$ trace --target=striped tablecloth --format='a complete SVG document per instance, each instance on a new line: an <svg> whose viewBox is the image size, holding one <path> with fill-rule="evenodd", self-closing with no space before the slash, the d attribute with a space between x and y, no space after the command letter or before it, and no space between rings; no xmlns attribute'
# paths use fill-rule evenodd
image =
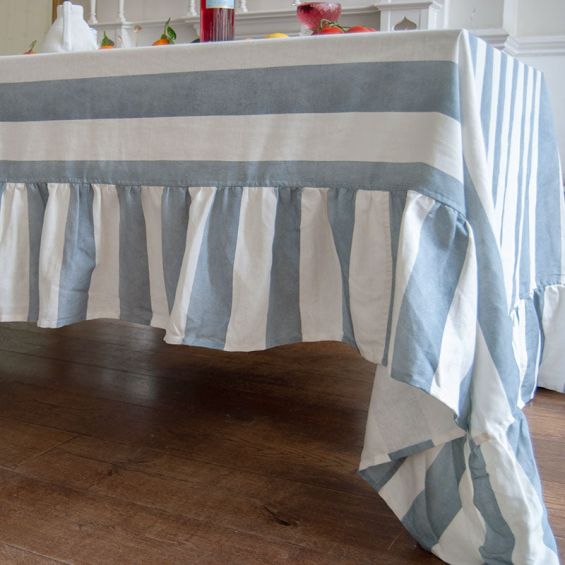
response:
<svg viewBox="0 0 565 565"><path fill-rule="evenodd" d="M0 59L0 321L29 320L50 328L98 317L117 318L164 328L168 342L244 351L297 341L342 340L354 345L366 359L378 364L360 472L376 488L420 544L451 564L498 563L557 564L555 544L547 519L523 407L533 395L537 384L562 391L565 385L565 371L559 357L565 335L564 276L564 211L559 161L544 84L540 74L461 31L442 31L245 42Z"/></svg>

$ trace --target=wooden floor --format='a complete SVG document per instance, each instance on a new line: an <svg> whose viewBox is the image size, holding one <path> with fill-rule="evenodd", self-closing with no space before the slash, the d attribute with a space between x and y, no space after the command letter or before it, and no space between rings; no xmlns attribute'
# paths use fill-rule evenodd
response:
<svg viewBox="0 0 565 565"><path fill-rule="evenodd" d="M89 322L58 330L43 331L26 324L0 324L0 563L33 565L46 563L259 565L268 564L423 564L440 562L417 547L379 497L356 474L374 368L347 347L339 344L301 345L248 354L231 354L163 344L161 331L113 322ZM528 411L551 520L561 548L565 548L565 397L542 390Z"/></svg>

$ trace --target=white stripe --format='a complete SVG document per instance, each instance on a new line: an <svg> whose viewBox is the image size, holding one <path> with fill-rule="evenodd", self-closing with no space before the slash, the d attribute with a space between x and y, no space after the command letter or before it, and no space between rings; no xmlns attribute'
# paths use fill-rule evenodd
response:
<svg viewBox="0 0 565 565"><path fill-rule="evenodd" d="M430 389L430 394L442 401L455 412L459 412L459 398L461 382L473 365L477 320L477 284L478 276L477 272L476 251L473 234L470 230L465 260L449 311L443 333L438 365Z"/></svg>
<svg viewBox="0 0 565 565"><path fill-rule="evenodd" d="M484 141L480 110L478 99L475 95L475 78L473 72L470 50L466 44L466 50L462 52L459 65L461 86L461 103L462 119L463 155L469 176L491 225L493 225L492 178L489 174L487 163L487 156Z"/></svg>
<svg viewBox="0 0 565 565"><path fill-rule="evenodd" d="M564 195L562 192L560 195L560 223L561 245L561 259L560 272L563 273L565 272L565 200ZM561 162L559 162L559 179L564 179L563 174ZM561 275L560 281L565 284L565 275ZM559 154L558 157L559 160Z"/></svg>
<svg viewBox="0 0 565 565"><path fill-rule="evenodd" d="M514 535L515 543L512 555L512 563L518 565L534 564L553 565L560 565L557 555L543 544L543 532L542 525L543 509L536 491L517 460L505 434L501 434L495 438L481 445L481 452L485 460L486 468L501 514Z"/></svg>
<svg viewBox="0 0 565 565"><path fill-rule="evenodd" d="M503 110L502 124L500 138L496 140L499 146L499 168L498 177L495 181L497 188L495 206L495 215L497 222L497 227L495 234L499 235L502 218L502 209L506 187L505 183L508 164L508 148L510 132L510 110L512 94L512 85L513 67L512 60L507 60L506 73L505 77L501 77L505 82L505 87L503 105Z"/></svg>
<svg viewBox="0 0 565 565"><path fill-rule="evenodd" d="M534 71L529 67L525 67L526 74L526 87L524 95L524 107L522 112L525 117L525 121L523 135L523 151L520 164L522 177L520 186L521 196L521 214L519 218L518 248L516 254L517 259L515 271L515 277L514 284L517 291L516 298L520 299L521 273L521 262L523 251L523 237L524 227L526 220L532 212L526 208L526 197L528 193L527 177L528 167L530 156L530 145L532 142L532 132L530 116L533 110L533 87ZM528 293L533 289L530 283L528 286Z"/></svg>
<svg viewBox="0 0 565 565"><path fill-rule="evenodd" d="M478 107L480 108L482 103L482 99L483 89L485 74L485 67L487 47L487 43L481 40L477 40L476 59L475 76L476 88Z"/></svg>
<svg viewBox="0 0 565 565"><path fill-rule="evenodd" d="M425 221L429 213L436 204L434 200L413 191L408 191L405 208L401 224L398 248L398 257L403 258L398 263L396 270L395 291L389 352L391 356L395 349L395 338L399 312L410 277L418 256L422 229ZM393 362L391 357L388 362Z"/></svg>
<svg viewBox="0 0 565 565"><path fill-rule="evenodd" d="M224 349L242 351L266 349L266 333L272 259L272 246L274 237L277 197L274 188L245 188L243 192L233 273L232 307Z"/></svg>
<svg viewBox="0 0 565 565"><path fill-rule="evenodd" d="M522 125L523 98L524 96L523 81L524 65L519 64L517 74L517 86L515 94L514 112L510 117L510 149L507 179L504 192L501 229L501 253L506 291L510 309L515 305L511 303L513 297L514 281L514 271L519 259L516 253L516 224L519 220L517 216L518 200L518 176L520 168L520 144L523 136Z"/></svg>
<svg viewBox="0 0 565 565"><path fill-rule="evenodd" d="M389 309L392 278L392 266L389 213L389 192L359 190L356 195L355 208L355 219L350 257L349 280L350 308L355 340L362 356L375 363L382 361L386 337L386 322Z"/></svg>
<svg viewBox="0 0 565 565"><path fill-rule="evenodd" d="M343 336L342 317L342 290L340 265L332 234L327 211L327 189L305 188L302 193L301 204L300 263L300 309L303 341L341 340Z"/></svg>
<svg viewBox="0 0 565 565"><path fill-rule="evenodd" d="M545 338L542 361L539 372L538 382L540 386L561 392L565 392L565 370L563 362L563 349L565 342L565 287L559 286L551 286L546 288L544 292L543 303L542 324Z"/></svg>
<svg viewBox="0 0 565 565"><path fill-rule="evenodd" d="M141 200L146 228L146 234L152 314L151 325L155 327L166 328L168 323L169 315L169 310L165 282L163 256L161 207L163 187L142 187L141 194Z"/></svg>
<svg viewBox="0 0 565 565"><path fill-rule="evenodd" d="M320 118L320 114L297 114L234 116L208 116L161 118L111 119L32 122L0 122L0 137L11 141L0 145L0 160L69 161L77 160L208 161L342 161L408 163L426 163L462 181L461 130L459 122L440 113L428 112L418 113L375 112L371 113L329 113Z"/></svg>
<svg viewBox="0 0 565 565"><path fill-rule="evenodd" d="M536 72L536 80L534 94L534 110L533 108L534 123L532 135L533 139L531 157L531 172L528 190L529 198L529 250L530 272L530 287L534 289L537 285L536 258L537 236L536 232L537 210L537 191L538 187L537 182L539 150L539 118L542 77L540 72Z"/></svg>
<svg viewBox="0 0 565 565"><path fill-rule="evenodd" d="M26 321L29 313L29 273L30 251L28 207L28 194L25 184L13 183L7 183L0 202L0 321Z"/></svg>
<svg viewBox="0 0 565 565"><path fill-rule="evenodd" d="M518 407L521 409L529 399L523 399L521 395L521 389L525 376L527 370L528 362L527 337L526 332L526 301L521 299L511 313L512 327L512 343L514 354L519 372L519 383L520 383L518 399Z"/></svg>
<svg viewBox="0 0 565 565"><path fill-rule="evenodd" d="M45 212L41 241L39 275L39 286L40 304L38 325L42 327L56 327L58 323L59 287L64 249L65 235L71 191L68 184L49 183L48 187L49 195Z"/></svg>
<svg viewBox="0 0 565 565"><path fill-rule="evenodd" d="M166 343L182 343L185 335L188 311L205 230L216 192L216 187L191 187L189 190L191 198L191 202L185 250L173 308L169 321L165 338Z"/></svg>
<svg viewBox="0 0 565 565"><path fill-rule="evenodd" d="M493 58L493 67L492 80L490 113L488 139L487 154L487 162L489 186L495 182L494 175L494 161L497 144L496 133L498 116L498 112L504 109L498 105L498 98L500 86L501 60L503 56L499 50L493 48L492 52ZM491 197L492 200L492 192Z"/></svg>
<svg viewBox="0 0 565 565"><path fill-rule="evenodd" d="M470 422L470 435L476 443L480 443L489 438L491 434L500 430L505 431L514 421L512 410L509 405L507 395L496 366L491 356L480 326L477 324L477 335L475 357L475 366L473 372L473 382L472 397L481 400L473 403Z"/></svg>
<svg viewBox="0 0 565 565"><path fill-rule="evenodd" d="M361 470L390 461L390 454L429 441L438 446L465 435L464 431L455 424L452 410L428 394L415 387L392 378L385 367L377 365L367 420L364 445L360 465Z"/></svg>
<svg viewBox="0 0 565 565"><path fill-rule="evenodd" d="M102 317L113 318L120 318L119 285L120 211L116 186L110 185L92 185L93 195L93 220L96 257L96 265L93 271L89 290L87 314L87 319L93 319Z"/></svg>
<svg viewBox="0 0 565 565"><path fill-rule="evenodd" d="M146 47L91 52L9 57L2 57L1 83L128 75L135 75L228 69L235 69L307 65L349 63L353 60L357 62L390 61L455 61L457 56L456 43L462 32L441 30L420 32L412 34L383 33L375 34L353 34L341 37L305 37L274 41L252 40L230 42L229 49L224 45L178 45L158 48Z"/></svg>

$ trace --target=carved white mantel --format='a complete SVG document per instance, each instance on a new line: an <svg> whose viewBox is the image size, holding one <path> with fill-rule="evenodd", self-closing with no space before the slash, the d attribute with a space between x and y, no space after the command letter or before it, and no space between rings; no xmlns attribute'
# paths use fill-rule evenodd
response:
<svg viewBox="0 0 565 565"><path fill-rule="evenodd" d="M428 0L416 1L394 0L385 0L375 4L375 6L380 12L380 31L393 31L397 29L442 29L447 27L447 12L444 0Z"/></svg>

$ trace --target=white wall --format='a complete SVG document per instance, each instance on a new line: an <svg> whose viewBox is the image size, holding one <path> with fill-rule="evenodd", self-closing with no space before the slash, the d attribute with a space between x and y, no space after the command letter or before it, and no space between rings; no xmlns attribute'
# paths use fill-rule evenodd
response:
<svg viewBox="0 0 565 565"><path fill-rule="evenodd" d="M24 52L33 40L41 40L48 29L51 22L52 8L51 0L0 0L0 55L18 54Z"/></svg>
<svg viewBox="0 0 565 565"><path fill-rule="evenodd" d="M565 35L565 0L518 0L518 19L517 36L560 35Z"/></svg>
<svg viewBox="0 0 565 565"><path fill-rule="evenodd" d="M448 28L479 29L500 28L502 26L504 7L504 0L449 0L448 11Z"/></svg>

